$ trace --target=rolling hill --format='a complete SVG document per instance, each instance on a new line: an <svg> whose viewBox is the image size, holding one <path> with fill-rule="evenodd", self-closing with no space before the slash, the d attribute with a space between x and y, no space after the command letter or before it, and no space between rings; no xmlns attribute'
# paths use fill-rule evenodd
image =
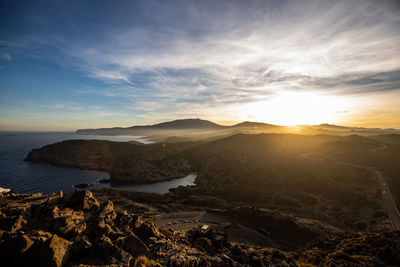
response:
<svg viewBox="0 0 400 267"><path fill-rule="evenodd" d="M327 135L273 134L239 134L211 141L162 143L143 145L105 141L75 140L65 141L33 150L26 159L36 162L46 162L57 166L104 170L110 173L112 182L124 182L139 183L160 181L181 177L193 171L198 173L195 188L188 189L190 194L216 196L228 201L239 202L263 208L284 210L306 218L316 219L347 230L373 230L389 226L382 204L382 194L376 182L376 177L372 170L354 165L367 166L381 171L388 181L396 201L399 195L398 179L400 172L397 164L400 154L400 146L383 143L379 141L356 135L347 136Z"/></svg>
<svg viewBox="0 0 400 267"><path fill-rule="evenodd" d="M343 135L349 135L356 134L366 136L388 134L400 134L400 130L392 129L365 128L359 127L347 127L328 124L312 125L284 126L274 125L268 123L247 121L232 125L221 125L207 120L197 119L181 119L150 125L142 125L127 127L102 128L96 129L78 129L75 133L89 135L123 135L146 136L155 141L164 142L167 140L171 141L171 136L177 142L184 140L186 141L207 140L213 140L239 133L291 133L314 134Z"/></svg>

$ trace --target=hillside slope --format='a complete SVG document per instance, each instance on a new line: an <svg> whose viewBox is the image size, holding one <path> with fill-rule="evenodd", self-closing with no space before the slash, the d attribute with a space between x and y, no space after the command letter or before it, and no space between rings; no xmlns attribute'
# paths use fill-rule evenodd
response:
<svg viewBox="0 0 400 267"><path fill-rule="evenodd" d="M390 225L382 204L382 193L377 185L375 173L369 170L342 163L349 163L368 164L370 157L388 158L387 161L376 159L377 163L388 163L376 167L383 168L385 178L391 170L393 174L398 171L392 162L397 159L395 146L375 151L384 144L358 135L345 137L324 135L264 134L253 135L238 134L229 137L209 142L191 142L143 145L102 141L66 141L34 150L28 155L27 160L45 162L60 166L105 170L111 173L111 182L123 182L138 183L159 181L181 177L191 172L197 172L196 187L191 189L196 194L220 197L229 201L236 201L264 208L288 211L304 217L320 220L347 230L372 230L389 229ZM396 197L396 179L389 183ZM361 158L367 160L360 163Z"/></svg>
<svg viewBox="0 0 400 267"><path fill-rule="evenodd" d="M190 171L190 167L187 161L176 156L177 152L194 145L190 143L181 143L173 145L163 146L160 144L142 145L129 142L116 142L97 140L69 140L45 146L39 149L34 149L27 155L26 160L33 162L45 162L57 166L104 171L109 172L113 183L122 183L126 182L135 183L147 183L163 181L186 176Z"/></svg>

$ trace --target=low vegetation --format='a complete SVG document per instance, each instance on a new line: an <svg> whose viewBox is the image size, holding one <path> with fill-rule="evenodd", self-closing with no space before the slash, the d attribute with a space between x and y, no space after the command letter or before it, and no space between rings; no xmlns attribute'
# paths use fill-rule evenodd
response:
<svg viewBox="0 0 400 267"><path fill-rule="evenodd" d="M376 216L385 212L382 204L381 193L378 189L374 173L364 166L378 168L387 177L394 195L399 197L400 166L394 162L400 162L400 152L399 145L393 144L394 136L369 138L353 135L348 136L281 134L238 134L224 138L210 141L162 143L148 145L102 141L70 140L36 149L28 155L27 160L45 162L61 166L105 170L111 173L111 183L127 182L138 183L159 181L183 176L194 170L198 173L194 190L195 195L215 196L230 202L235 202L270 209L276 209L292 213L302 217L319 220L348 231L363 230L377 231L391 228L388 219L384 216Z"/></svg>

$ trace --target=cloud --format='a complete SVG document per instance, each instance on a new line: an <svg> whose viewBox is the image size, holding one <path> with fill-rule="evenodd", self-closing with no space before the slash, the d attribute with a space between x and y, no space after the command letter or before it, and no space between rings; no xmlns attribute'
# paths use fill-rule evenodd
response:
<svg viewBox="0 0 400 267"><path fill-rule="evenodd" d="M84 4L71 7L58 3L44 11L46 16L31 14L32 21L41 31L29 31L29 38L23 39L39 46L34 46L39 52L41 45L47 52L50 45L63 54L62 58L49 55L52 60L61 60L60 64L69 64L86 75L110 84L110 89L74 90L79 94L94 94L110 97L125 97L128 103L124 103L125 109L148 112L142 116L173 116L184 114L213 113L206 110L212 109L216 112L226 112L232 106L253 102L266 101L273 96L282 92L295 90L316 91L328 94L350 95L393 90L400 90L399 78L400 70L400 10L398 1L278 1L255 1L177 1L173 3L161 1L123 1L111 10L105 3L88 7ZM64 10L59 18L54 16L56 10ZM36 52L42 56L46 58L46 53Z"/></svg>
<svg viewBox="0 0 400 267"><path fill-rule="evenodd" d="M190 90L196 93L207 90L214 95L223 96L222 91L240 89L259 90L260 96L266 91L284 90L303 86L304 80L332 80L337 77L352 76L356 78L370 72L370 76L397 71L400 67L400 52L398 48L400 42L399 13L391 10L390 1L383 5L369 1L340 1L334 3L330 1L291 1L278 4L276 2L254 1L251 8L246 8L242 5L227 5L227 11L217 15L213 12L207 12L214 8L191 3L182 8L178 8L179 12L187 12L194 17L178 26L179 20L175 23L164 25L159 22L155 27L146 25L122 28L117 27L115 31L107 32L100 43L94 42L88 47L78 42L62 48L69 56L78 58L85 63L81 66L89 75L111 81L121 81L134 86L143 87L162 92L175 92L176 96L186 95ZM371 83L364 77L358 86L366 86ZM249 16L243 17L241 12L247 12ZM332 83L326 82L327 90ZM325 90L317 84L316 89ZM200 21L200 26L195 24ZM144 83L141 79L147 79Z"/></svg>
<svg viewBox="0 0 400 267"><path fill-rule="evenodd" d="M355 94L376 92L385 91L396 90L400 90L400 69L391 71L383 72L361 73L349 74L345 74L333 77L319 78L311 78L303 79L303 83L304 87L309 86L322 89L326 88L336 93L345 94Z"/></svg>

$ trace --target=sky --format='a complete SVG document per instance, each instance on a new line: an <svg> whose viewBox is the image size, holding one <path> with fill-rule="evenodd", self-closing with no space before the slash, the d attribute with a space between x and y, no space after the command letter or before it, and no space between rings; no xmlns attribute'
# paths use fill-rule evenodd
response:
<svg viewBox="0 0 400 267"><path fill-rule="evenodd" d="M181 118L202 118L225 124L243 121L259 121L282 125L330 123L334 124L388 128L400 128L400 1L373 1L363 0L331 1L295 0L247 1L222 0L200 1L108 1L94 0L48 1L0 0L0 130L64 130L149 124Z"/></svg>

